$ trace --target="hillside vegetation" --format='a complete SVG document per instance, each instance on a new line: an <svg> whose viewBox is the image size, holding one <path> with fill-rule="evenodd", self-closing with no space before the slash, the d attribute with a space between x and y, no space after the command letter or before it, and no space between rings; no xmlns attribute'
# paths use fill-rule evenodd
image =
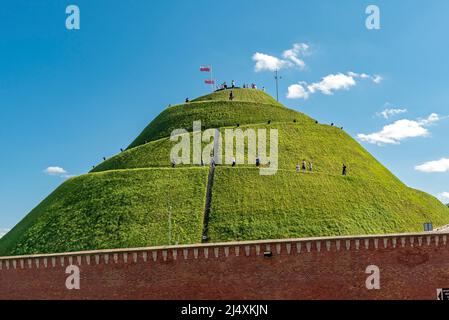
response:
<svg viewBox="0 0 449 320"><path fill-rule="evenodd" d="M248 129L260 130L258 129L267 129L267 138L270 129L277 129L279 137L279 169L294 170L297 164L305 160L313 163L315 172L331 174L337 174L341 173L343 163L347 165L351 175L372 179L377 176L386 183L391 182L400 183L400 181L345 132L339 128L326 125L317 124L306 116L302 116L299 122L285 122L266 124L259 124L239 126L243 133ZM105 161L93 169L94 172L109 170L150 167L170 167L170 150L178 141L172 141L168 138L163 138L125 151ZM223 150L226 143L225 129L238 129L234 127L221 128ZM222 151L222 164L226 159L226 152ZM267 139L267 151L269 154L269 139ZM248 164L247 154L245 154L245 164ZM248 140L245 138L245 145L247 150ZM189 139L192 143L192 133ZM235 151L235 139L234 141L234 153ZM207 143L203 142L203 148ZM190 151L193 152L193 146Z"/></svg>
<svg viewBox="0 0 449 320"><path fill-rule="evenodd" d="M171 232L172 244L178 243L182 244L200 242L201 238L203 218L203 211L208 170L204 168L192 168L175 170L159 169L142 169L89 174L70 179L59 187L1 240L0 245L0 255L7 255L60 252L99 249L136 247L167 244L169 239L169 219L171 215Z"/></svg>
<svg viewBox="0 0 449 320"><path fill-rule="evenodd" d="M346 177L319 173L297 173L293 171L279 171L275 176L260 176L256 168L226 168L218 167L214 183L213 198L210 219L209 235L212 242L238 240L287 238L292 236L303 237L334 235L374 234L422 231L423 223L431 221L436 225L444 225L448 220L447 208L439 204L437 200L426 194L397 184L381 184L375 180L351 176Z"/></svg>
<svg viewBox="0 0 449 320"><path fill-rule="evenodd" d="M423 230L423 223L432 222L435 227L449 224L449 209L434 197L406 186L342 129L322 124L299 112L286 108L262 91L251 89L234 89L235 100L229 101L229 90L216 92L196 99L189 103L167 108L149 124L127 149L96 166L90 173L67 180L25 217L22 221L0 240L0 255L30 254L174 244L201 243L203 230L207 230L208 242L225 241L410 232ZM182 128L192 131L193 121L201 120L203 128L219 128L223 138L223 147L226 143L225 129L261 130L278 129L279 169L275 175L261 176L253 161L232 167L226 164L218 165L215 172L208 227L203 226L209 167L191 164L171 166L169 153L176 142L169 140L172 130ZM313 171L297 173L295 167L303 161L313 162ZM348 177L341 174L343 163L348 166Z"/></svg>
<svg viewBox="0 0 449 320"><path fill-rule="evenodd" d="M266 104L243 101L202 101L200 102L191 102L187 104L173 106L166 109L152 121L134 141L128 148L129 149L153 140L165 137L169 137L173 130L178 129L186 129L191 132L194 121L201 120L201 124L205 129L241 125L261 123L266 123L270 120L274 122L312 121L310 118L300 113L275 104Z"/></svg>

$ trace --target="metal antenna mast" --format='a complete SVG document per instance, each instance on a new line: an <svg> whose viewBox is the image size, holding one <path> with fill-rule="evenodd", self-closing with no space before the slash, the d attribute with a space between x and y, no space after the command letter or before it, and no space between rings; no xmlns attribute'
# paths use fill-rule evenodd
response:
<svg viewBox="0 0 449 320"><path fill-rule="evenodd" d="M276 98L279 103L279 85L278 83L281 78L282 80L282 77L280 76L278 76L278 69L276 69L275 72L276 88Z"/></svg>

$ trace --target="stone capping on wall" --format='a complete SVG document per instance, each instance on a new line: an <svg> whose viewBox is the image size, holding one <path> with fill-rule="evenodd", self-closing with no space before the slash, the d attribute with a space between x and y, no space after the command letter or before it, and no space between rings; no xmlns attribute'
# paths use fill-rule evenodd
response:
<svg viewBox="0 0 449 320"><path fill-rule="evenodd" d="M0 270L63 267L70 265L89 265L144 262L163 262L169 260L206 259L225 258L230 257L263 256L266 252L269 256L283 254L308 254L312 252L321 253L328 251L346 251L390 249L409 247L432 246L439 247L446 246L449 233L435 232L420 233L393 234L375 235L304 238L232 242L185 245L148 247L75 252L52 254L0 257Z"/></svg>

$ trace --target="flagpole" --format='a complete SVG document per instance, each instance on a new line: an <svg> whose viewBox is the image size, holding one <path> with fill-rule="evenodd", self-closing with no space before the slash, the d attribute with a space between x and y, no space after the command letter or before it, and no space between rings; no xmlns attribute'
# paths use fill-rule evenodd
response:
<svg viewBox="0 0 449 320"><path fill-rule="evenodd" d="M212 67L212 65L210 65L210 72L211 88L213 93L214 89L214 82L215 82L213 78Z"/></svg>
<svg viewBox="0 0 449 320"><path fill-rule="evenodd" d="M208 72L209 74L209 78L203 81L207 84L210 84L212 92L214 91L215 79L214 81L213 76L212 65L203 65L201 66L200 67L200 71L203 72Z"/></svg>

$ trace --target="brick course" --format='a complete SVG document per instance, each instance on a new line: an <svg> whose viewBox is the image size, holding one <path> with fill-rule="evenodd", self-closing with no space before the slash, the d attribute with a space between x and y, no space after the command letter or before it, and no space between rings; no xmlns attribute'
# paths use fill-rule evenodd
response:
<svg viewBox="0 0 449 320"><path fill-rule="evenodd" d="M0 258L0 299L246 299L436 299L436 288L449 288L449 261L448 234L442 233L411 234L326 238L294 239L180 246L96 251L49 255L6 257ZM368 276L365 272L368 265L377 265L380 270L380 290L368 290L364 284ZM65 272L67 267L72 264L80 267L80 290L68 290L65 285L68 276ZM271 252L271 257L265 256L264 252Z"/></svg>

